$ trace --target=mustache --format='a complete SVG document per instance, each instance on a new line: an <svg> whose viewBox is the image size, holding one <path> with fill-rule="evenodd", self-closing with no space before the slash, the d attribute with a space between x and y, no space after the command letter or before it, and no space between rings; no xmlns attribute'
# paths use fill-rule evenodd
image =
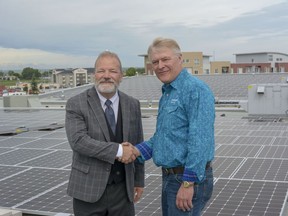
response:
<svg viewBox="0 0 288 216"><path fill-rule="evenodd" d="M98 83L114 83L116 82L112 79L108 78L103 78L99 80Z"/></svg>

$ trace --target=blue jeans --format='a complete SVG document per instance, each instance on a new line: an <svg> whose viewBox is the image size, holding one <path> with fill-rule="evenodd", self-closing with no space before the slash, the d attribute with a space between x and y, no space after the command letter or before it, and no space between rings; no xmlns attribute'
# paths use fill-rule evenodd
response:
<svg viewBox="0 0 288 216"><path fill-rule="evenodd" d="M202 182L194 185L194 193L192 201L193 207L190 211L185 211L179 210L176 206L176 199L177 193L182 183L182 174L167 174L163 173L162 176L162 216L200 216L201 212L204 208L209 199L211 198L213 190L213 171L211 167L207 169L205 173L206 177Z"/></svg>

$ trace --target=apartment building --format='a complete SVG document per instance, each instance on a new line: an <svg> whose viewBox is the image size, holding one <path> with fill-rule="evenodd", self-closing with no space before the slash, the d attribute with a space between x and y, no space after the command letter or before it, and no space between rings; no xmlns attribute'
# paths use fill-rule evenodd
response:
<svg viewBox="0 0 288 216"><path fill-rule="evenodd" d="M60 88L63 87L73 87L81 85L88 83L93 83L94 81L94 68L78 68L74 69L54 69L52 72L52 82L55 83L59 84Z"/></svg>
<svg viewBox="0 0 288 216"><path fill-rule="evenodd" d="M259 73L280 72L288 72L288 54L276 52L256 52L254 53L243 53L235 54L236 62L236 63L231 64L231 73L239 73L237 74L246 73Z"/></svg>

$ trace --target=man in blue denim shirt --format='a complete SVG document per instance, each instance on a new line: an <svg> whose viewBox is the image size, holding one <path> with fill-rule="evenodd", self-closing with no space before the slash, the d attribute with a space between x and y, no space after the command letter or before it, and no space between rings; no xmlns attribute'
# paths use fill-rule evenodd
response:
<svg viewBox="0 0 288 216"><path fill-rule="evenodd" d="M176 41L172 39L156 38L150 46L148 50L148 57L158 78L163 84L162 90L163 94L160 100L157 121L156 131L151 139L136 145L135 153L139 160L147 160L152 158L155 164L162 167L163 180L162 183L162 211L164 216L199 215L212 195L213 187L213 175L211 163L214 157L214 125L215 117L214 96L210 89L204 82L188 73L186 69L182 67L182 56L180 48Z"/></svg>

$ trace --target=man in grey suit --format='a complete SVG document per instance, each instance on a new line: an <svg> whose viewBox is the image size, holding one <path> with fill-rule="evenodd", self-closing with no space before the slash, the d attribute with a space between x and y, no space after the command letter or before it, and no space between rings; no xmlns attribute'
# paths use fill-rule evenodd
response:
<svg viewBox="0 0 288 216"><path fill-rule="evenodd" d="M95 65L95 86L69 99L66 105L66 118L65 127L69 143L73 151L73 156L72 167L67 191L68 195L73 197L73 208L75 216L86 216L90 215L97 216L130 216L135 215L134 203L139 200L144 188L144 165L135 160L135 156L133 153L133 145L143 141L143 134L140 107L139 101L117 90L123 76L121 62L116 53L105 51L100 54L96 60Z"/></svg>

